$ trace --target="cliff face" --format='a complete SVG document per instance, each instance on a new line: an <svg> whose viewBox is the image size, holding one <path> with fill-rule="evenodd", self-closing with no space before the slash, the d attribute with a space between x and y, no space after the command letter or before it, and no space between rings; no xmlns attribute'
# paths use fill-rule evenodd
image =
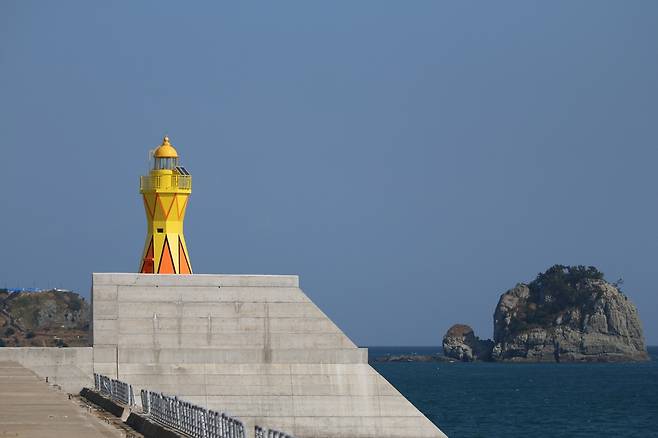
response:
<svg viewBox="0 0 658 438"><path fill-rule="evenodd" d="M585 278L571 283L569 294L556 293L554 288L533 284L519 284L501 296L494 314L494 346L492 352L492 360L531 361L625 361L648 360L641 325L636 307L614 286L601 279Z"/></svg>

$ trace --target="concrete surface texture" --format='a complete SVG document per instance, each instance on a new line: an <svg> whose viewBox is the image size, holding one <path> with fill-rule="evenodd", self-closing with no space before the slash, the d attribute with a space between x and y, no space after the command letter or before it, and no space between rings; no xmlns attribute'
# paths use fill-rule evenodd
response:
<svg viewBox="0 0 658 438"><path fill-rule="evenodd" d="M87 413L68 398L66 393L54 389L30 370L14 361L0 361L0 437L11 437L40 438L57 436L70 438L125 437L125 434L109 425L102 422L99 418Z"/></svg>
<svg viewBox="0 0 658 438"><path fill-rule="evenodd" d="M78 393L83 387L93 385L93 356L91 347L56 348L52 347L5 347L0 349L0 361L15 361L27 368L43 379L48 378L49 382L61 386L63 390L72 393Z"/></svg>
<svg viewBox="0 0 658 438"><path fill-rule="evenodd" d="M285 431L300 438L321 437L442 437L446 436L367 363L367 350L358 347L300 290L298 276L100 274L99 274L93 274L92 298L94 371L119 378L135 386L179 396L194 403L238 417L252 430L254 424Z"/></svg>

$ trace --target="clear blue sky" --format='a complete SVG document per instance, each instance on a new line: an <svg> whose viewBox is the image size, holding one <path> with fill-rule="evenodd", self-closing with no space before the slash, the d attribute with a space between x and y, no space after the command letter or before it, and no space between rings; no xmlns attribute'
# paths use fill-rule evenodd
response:
<svg viewBox="0 0 658 438"><path fill-rule="evenodd" d="M456 321L471 324L480 336L491 337L493 311L500 293L556 263L596 265L612 280L624 277L624 289L639 308L648 342L658 345L658 197L658 1L360 2L38 2L0 1L0 151L4 188L0 191L1 219L0 286L67 287L89 294L91 272L137 271L145 234L145 218L137 178L147 170L147 153L168 133L195 179L185 229L194 269L199 273L299 273L304 291L360 345L439 345L444 331Z"/></svg>

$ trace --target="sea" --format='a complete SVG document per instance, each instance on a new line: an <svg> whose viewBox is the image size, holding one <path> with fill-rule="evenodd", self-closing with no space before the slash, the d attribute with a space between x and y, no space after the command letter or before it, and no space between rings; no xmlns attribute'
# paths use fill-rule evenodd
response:
<svg viewBox="0 0 658 438"><path fill-rule="evenodd" d="M524 364L496 363L423 363L419 362L393 363L372 363L372 359L380 356L404 354L440 354L440 347L368 347L371 365L391 383L426 416L451 438L529 437L534 438L577 437L658 437L658 346L648 348L652 361L642 363L546 363Z"/></svg>

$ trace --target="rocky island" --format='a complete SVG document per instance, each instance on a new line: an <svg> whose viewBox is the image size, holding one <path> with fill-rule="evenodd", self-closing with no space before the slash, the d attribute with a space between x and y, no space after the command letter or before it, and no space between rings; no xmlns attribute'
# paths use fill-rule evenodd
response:
<svg viewBox="0 0 658 438"><path fill-rule="evenodd" d="M462 361L483 360L525 362L597 362L642 361L649 360L637 309L619 287L604 280L602 273L593 267L555 265L528 284L520 283L501 295L494 313L494 340L483 340L477 338L470 327L462 324L453 325L442 339L445 356Z"/></svg>

